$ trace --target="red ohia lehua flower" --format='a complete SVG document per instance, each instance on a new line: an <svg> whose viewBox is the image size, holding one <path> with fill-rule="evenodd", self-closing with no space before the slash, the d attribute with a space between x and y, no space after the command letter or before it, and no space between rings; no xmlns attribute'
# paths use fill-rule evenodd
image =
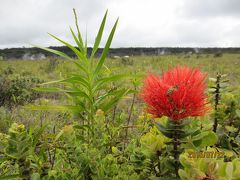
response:
<svg viewBox="0 0 240 180"><path fill-rule="evenodd" d="M210 109L206 106L207 102L207 97L205 91L207 87L206 80L207 74L203 73L197 68L191 68L179 66L166 72L160 77L158 77L152 74L148 76L145 80L141 95L143 99L147 105L147 111L157 117L167 116L174 121L178 121L191 116L202 116Z"/></svg>

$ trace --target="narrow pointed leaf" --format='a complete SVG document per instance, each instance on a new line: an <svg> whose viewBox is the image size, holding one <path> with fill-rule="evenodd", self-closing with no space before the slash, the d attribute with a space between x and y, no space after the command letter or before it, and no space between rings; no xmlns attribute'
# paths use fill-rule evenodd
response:
<svg viewBox="0 0 240 180"><path fill-rule="evenodd" d="M78 37L80 44L84 45L83 44L83 40L79 29L78 20L77 16L76 11L77 10L73 9L75 20L75 24L77 29L78 35ZM86 56L86 51L85 54Z"/></svg>
<svg viewBox="0 0 240 180"><path fill-rule="evenodd" d="M105 25L107 15L108 11L106 11L106 12L103 19L100 27L96 38L95 41L92 52L90 58L93 58L95 53L96 53L97 50L101 41L102 36Z"/></svg>
<svg viewBox="0 0 240 180"><path fill-rule="evenodd" d="M99 105L99 108L103 110L105 112L109 111L109 110L115 106L123 97L124 96L128 93L128 90L123 90L120 92L114 97L112 99L101 105Z"/></svg>
<svg viewBox="0 0 240 180"><path fill-rule="evenodd" d="M88 62L85 56L78 50L74 47L68 43L51 34L49 32L50 37L51 36L57 40L65 45L73 51L77 56L80 60L84 60L82 61L86 63Z"/></svg>
<svg viewBox="0 0 240 180"><path fill-rule="evenodd" d="M62 91L69 94L70 94L74 96L78 96L86 98L88 101L92 102L92 101L88 95L84 92L79 90L75 91Z"/></svg>
<svg viewBox="0 0 240 180"><path fill-rule="evenodd" d="M128 92L131 90L119 89L121 90L116 90L109 92L106 93L102 95L97 98L94 104L96 106L102 102L103 100L104 102L104 99L109 97L112 96L118 96L118 95L123 93L124 91L128 91Z"/></svg>
<svg viewBox="0 0 240 180"><path fill-rule="evenodd" d="M33 90L41 92L46 92L53 93L65 91L63 89L57 88L33 88Z"/></svg>
<svg viewBox="0 0 240 180"><path fill-rule="evenodd" d="M117 21L115 23L109 36L107 42L100 58L96 68L94 72L94 76L96 76L101 69L102 67L108 52L113 38L118 22L118 18Z"/></svg>
<svg viewBox="0 0 240 180"><path fill-rule="evenodd" d="M86 55L84 54L85 52L83 44L81 44L81 43L75 34L71 27L70 26L70 30L75 41L78 46L78 47L83 54Z"/></svg>
<svg viewBox="0 0 240 180"><path fill-rule="evenodd" d="M172 137L172 133L168 131L167 131L166 127L161 124L161 123L156 122L156 124L155 122L156 126L161 133L167 137L171 138Z"/></svg>
<svg viewBox="0 0 240 180"><path fill-rule="evenodd" d="M197 129L192 129L194 130L190 130L186 131L178 136L180 137L178 138L184 138L193 134L197 131L199 130Z"/></svg>
<svg viewBox="0 0 240 180"><path fill-rule="evenodd" d="M60 51L59 51L52 49L39 46L35 45L33 45L33 46L41 49L52 53L60 56L64 58L72 61L73 59L66 54Z"/></svg>
<svg viewBox="0 0 240 180"><path fill-rule="evenodd" d="M87 33L87 27L86 25L86 29L85 42L85 52L87 56L87 49L88 45L86 44L88 44Z"/></svg>
<svg viewBox="0 0 240 180"><path fill-rule="evenodd" d="M115 75L103 78L98 80L98 81L94 87L94 89L93 87L94 91L98 90L103 85L106 83L118 81L123 80L129 78L133 77L131 76L133 75L123 74L118 74L120 75Z"/></svg>
<svg viewBox="0 0 240 180"><path fill-rule="evenodd" d="M81 76L72 76L74 77L67 78L62 80L52 81L41 84L41 85L45 85L57 83L71 83L75 84L73 83L78 83L89 89L90 89L90 87L87 81Z"/></svg>

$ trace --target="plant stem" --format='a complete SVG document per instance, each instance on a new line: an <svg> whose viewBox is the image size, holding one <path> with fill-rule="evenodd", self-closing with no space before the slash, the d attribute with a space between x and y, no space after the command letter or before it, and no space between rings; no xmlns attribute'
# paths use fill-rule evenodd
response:
<svg viewBox="0 0 240 180"><path fill-rule="evenodd" d="M213 128L213 132L216 132L217 131L218 121L218 117L216 116L216 112L217 112L220 99L220 84L221 74L217 74L216 86L215 97L215 104L214 108L215 110L215 114Z"/></svg>
<svg viewBox="0 0 240 180"><path fill-rule="evenodd" d="M136 94L134 93L131 105L129 112L129 115L127 121L127 125L125 137L127 143L128 133L128 127L130 123L132 114L133 108L135 102ZM136 86L134 89L136 90Z"/></svg>
<svg viewBox="0 0 240 180"><path fill-rule="evenodd" d="M174 156L175 164L174 162L175 172L176 177L179 177L178 171L179 169L179 159L178 146L178 142L177 138L174 138L173 142Z"/></svg>
<svg viewBox="0 0 240 180"><path fill-rule="evenodd" d="M180 154L178 150L178 146L180 145L180 141L178 135L179 135L178 132L180 130L177 125L179 125L179 123L175 122L174 122L176 126L172 126L174 127L173 139L172 144L173 142L173 150L174 162L175 174L178 179L179 176L178 172L180 164L179 161L179 154Z"/></svg>

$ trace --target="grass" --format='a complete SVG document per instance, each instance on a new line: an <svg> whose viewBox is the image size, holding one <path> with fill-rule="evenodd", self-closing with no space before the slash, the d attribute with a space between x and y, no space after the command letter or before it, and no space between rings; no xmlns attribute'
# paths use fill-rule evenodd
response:
<svg viewBox="0 0 240 180"><path fill-rule="evenodd" d="M240 65L240 54L225 54L221 57L215 57L211 54L197 55L186 56L181 54L179 55L150 56L134 56L129 58L133 63L132 65L124 64L121 59L107 59L106 64L113 71L118 71L122 73L137 72L144 74L150 72L154 73L159 74L170 67L173 67L177 65L183 65L195 67L200 67L202 71L207 72L211 78L212 77L216 76L217 71L223 74L228 74L228 76L232 85L238 85L240 82L240 69L236 67ZM21 74L26 73L30 75L36 76L42 79L47 81L52 80L56 80L61 78L61 74L65 74L65 72L70 72L75 70L71 63L66 60L59 60L59 63L54 70L50 72L46 72L46 67L49 66L49 60L34 60L36 61L28 60L11 60L7 61L0 61L0 73L4 71L9 66L14 68L17 73Z"/></svg>

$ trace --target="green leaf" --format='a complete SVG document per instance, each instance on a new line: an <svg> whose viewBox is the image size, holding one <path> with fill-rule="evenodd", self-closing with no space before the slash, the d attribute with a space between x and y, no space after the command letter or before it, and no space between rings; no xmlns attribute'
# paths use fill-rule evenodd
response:
<svg viewBox="0 0 240 180"><path fill-rule="evenodd" d="M88 125L74 125L73 127L74 129L83 130L89 129L92 128Z"/></svg>
<svg viewBox="0 0 240 180"><path fill-rule="evenodd" d="M162 125L159 123L157 123L157 126L160 131L161 132L166 136L170 138L172 137L174 133L177 133L178 134L178 138L180 138L181 139L186 137L192 134L197 131L197 129L189 130L188 131L182 128L190 123L190 120L186 120L181 123L178 123L180 124L174 122L174 121L169 120L166 125L166 127Z"/></svg>
<svg viewBox="0 0 240 180"><path fill-rule="evenodd" d="M173 121L169 119L169 121L167 123L167 127L170 129L174 129L175 128L180 129L187 125L189 125L191 122L191 120L187 119L180 123L176 123Z"/></svg>
<svg viewBox="0 0 240 180"><path fill-rule="evenodd" d="M75 9L73 9L75 20L75 24L77 29L78 35L78 39L81 45L83 45L83 42L81 34L79 28L78 24L78 20L77 15ZM85 50L85 54L86 56L86 52Z"/></svg>
<svg viewBox="0 0 240 180"><path fill-rule="evenodd" d="M71 27L70 26L70 30L75 41L78 46L79 49L85 56L84 52L85 54L85 50L83 44L82 45L80 41L79 41Z"/></svg>
<svg viewBox="0 0 240 180"><path fill-rule="evenodd" d="M40 140L40 136L42 135L44 130L45 130L48 125L47 124L42 127L38 129L34 129L33 134L34 132L33 139L33 145L31 146L35 147L39 141Z"/></svg>
<svg viewBox="0 0 240 180"><path fill-rule="evenodd" d="M202 139L198 140L193 141L193 145L196 147L200 147L201 143L202 143Z"/></svg>
<svg viewBox="0 0 240 180"><path fill-rule="evenodd" d="M208 135L208 131L200 131L200 133L192 137L194 138L192 138L195 142L195 140L199 140L202 139Z"/></svg>
<svg viewBox="0 0 240 180"><path fill-rule="evenodd" d="M170 133L166 128L166 127L161 124L162 123L156 122L155 124L159 131L164 135L169 138L172 138L173 135L171 131Z"/></svg>
<svg viewBox="0 0 240 180"><path fill-rule="evenodd" d="M105 112L109 111L109 110L115 106L119 101L124 96L130 91L128 90L122 89L124 90L120 90L113 98L106 102L100 105L99 104L99 108L103 110Z"/></svg>
<svg viewBox="0 0 240 180"><path fill-rule="evenodd" d="M201 132L201 133L193 137L193 142L195 146L200 147L204 147L213 145L217 143L218 138L216 134L214 132L210 131L204 131L206 132Z"/></svg>
<svg viewBox="0 0 240 180"><path fill-rule="evenodd" d="M95 101L94 106L100 106L102 105L98 105L103 101L110 96L114 96L115 97L119 96L119 94L123 94L121 93L126 91L130 92L130 90L121 89L119 90L114 90L106 93L98 97Z"/></svg>
<svg viewBox="0 0 240 180"><path fill-rule="evenodd" d="M87 32L86 30L85 41L85 52L87 56L87 46L88 48L87 41Z"/></svg>
<svg viewBox="0 0 240 180"><path fill-rule="evenodd" d="M80 75L75 75L75 76L61 80L46 82L47 83L43 83L40 85L44 85L56 83L73 83L73 84L75 83L79 83L88 89L90 89L90 86L86 79L82 76ZM41 90L40 88L36 88L36 89L40 89Z"/></svg>
<svg viewBox="0 0 240 180"><path fill-rule="evenodd" d="M98 72L100 71L102 67L108 52L113 38L118 22L118 18L117 21L115 23L109 36L106 44L103 51L98 63L96 68L94 72L94 76L97 76Z"/></svg>
<svg viewBox="0 0 240 180"><path fill-rule="evenodd" d="M92 102L92 100L89 95L85 93L86 92L79 90L81 89L76 89L78 90L66 90L61 92L63 92L71 95L72 96L77 96L84 97L86 99L90 102Z"/></svg>
<svg viewBox="0 0 240 180"><path fill-rule="evenodd" d="M73 59L64 53L63 52L52 49L39 46L35 45L33 45L33 46L44 50L52 53L60 56L66 59L73 61Z"/></svg>
<svg viewBox="0 0 240 180"><path fill-rule="evenodd" d="M103 19L100 27L96 38L95 41L92 51L90 58L91 59L93 58L98 48L101 41L102 36L105 24L108 11L106 11L106 12Z"/></svg>
<svg viewBox="0 0 240 180"><path fill-rule="evenodd" d="M49 87L51 88L33 88L33 90L41 92L44 92L53 93L65 91L59 88L53 88Z"/></svg>
<svg viewBox="0 0 240 180"><path fill-rule="evenodd" d="M65 45L69 48L76 54L79 59L80 60L81 60L86 64L88 64L88 62L85 56L78 50L74 47L68 43L51 34L49 32L48 34L57 40Z"/></svg>
<svg viewBox="0 0 240 180"><path fill-rule="evenodd" d="M194 129L192 130L185 130L184 133L180 134L179 137L180 138L184 138L195 133L197 130L198 132L198 129Z"/></svg>
<svg viewBox="0 0 240 180"><path fill-rule="evenodd" d="M118 81L132 77L132 75L124 74L118 74L120 75L115 75L108 77L103 78L98 80L98 81L94 87L93 90L93 92L100 89L102 85L104 85L106 83Z"/></svg>

